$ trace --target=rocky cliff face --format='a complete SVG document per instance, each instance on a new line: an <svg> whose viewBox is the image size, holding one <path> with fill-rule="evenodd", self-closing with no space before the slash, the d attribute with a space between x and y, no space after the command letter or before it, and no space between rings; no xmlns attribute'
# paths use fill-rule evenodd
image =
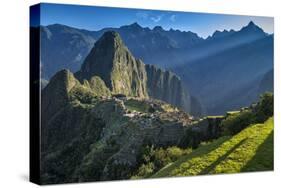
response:
<svg viewBox="0 0 281 188"><path fill-rule="evenodd" d="M181 108L187 112L190 113L191 111L190 96L183 86L179 77L169 71L165 71L153 65L145 65L146 70L147 74L147 81L148 95L153 98L162 100Z"/></svg>
<svg viewBox="0 0 281 188"><path fill-rule="evenodd" d="M75 74L80 80L87 79L87 80L94 76L99 76L105 83L108 88L114 93L121 93L130 96L135 96L144 98L147 97L146 84L146 74L145 70L144 65L141 61L134 58L128 49L123 43L118 33L109 31L105 33L101 38L95 45L85 60L82 66L80 71Z"/></svg>
<svg viewBox="0 0 281 188"><path fill-rule="evenodd" d="M110 31L105 33L95 45L83 64L80 71L74 75L81 81L85 79L88 80L94 76L100 77L113 94L124 94L128 96L134 96L144 98L150 97L151 98L162 100L178 107L179 107L187 112L192 112L191 107L191 99L186 89L184 88L180 78L171 72L160 69L152 65L146 65L138 59L135 59L128 49L123 43L118 33Z"/></svg>

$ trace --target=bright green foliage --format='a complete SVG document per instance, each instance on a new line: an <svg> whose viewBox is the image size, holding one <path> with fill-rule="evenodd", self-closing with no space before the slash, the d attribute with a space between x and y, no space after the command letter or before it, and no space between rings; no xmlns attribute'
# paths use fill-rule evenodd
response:
<svg viewBox="0 0 281 188"><path fill-rule="evenodd" d="M229 111L225 114L230 115L231 115L239 113L241 111Z"/></svg>
<svg viewBox="0 0 281 188"><path fill-rule="evenodd" d="M239 111L227 112L227 114L226 119L222 121L221 126L223 135L232 135L236 134L251 124L259 123L263 123L265 121L270 117L273 116L273 94L271 93L266 93L262 95L261 95L260 99L256 106L254 108L241 111Z"/></svg>
<svg viewBox="0 0 281 188"><path fill-rule="evenodd" d="M126 101L125 104L126 108L131 111L135 111L144 113L149 112L150 106L149 104L144 101L138 100L130 99Z"/></svg>
<svg viewBox="0 0 281 188"><path fill-rule="evenodd" d="M141 163L139 168L135 174L137 174L131 178L135 179L138 178L143 178L151 176L151 175L159 170L168 164L177 160L184 155L191 153L192 149L182 149L178 147L174 146L172 147L155 149L152 147L148 147L148 146L144 148L142 152L143 154L141 158Z"/></svg>
<svg viewBox="0 0 281 188"><path fill-rule="evenodd" d="M249 126L238 134L232 137L222 137L219 139L208 145L201 146L190 154L184 156L175 162L168 165L152 176L153 177L180 176L225 173L234 173L248 171L258 171L273 170L273 118L269 118L264 124L257 124Z"/></svg>
<svg viewBox="0 0 281 188"><path fill-rule="evenodd" d="M260 100L258 104L257 105L256 110L257 108L256 113L257 121L259 122L263 122L269 117L273 116L274 104L274 102L273 93L268 92L264 94L260 97Z"/></svg>
<svg viewBox="0 0 281 188"><path fill-rule="evenodd" d="M94 93L88 88L82 85L78 84L70 91L70 100L74 100L77 99L80 103L85 104L90 104L94 102L96 100L95 97Z"/></svg>
<svg viewBox="0 0 281 188"><path fill-rule="evenodd" d="M251 124L255 122L255 117L251 110L249 110L238 113L234 113L230 115L228 115L226 119L222 121L221 126L223 135L232 135L236 134Z"/></svg>
<svg viewBox="0 0 281 188"><path fill-rule="evenodd" d="M96 96L110 96L111 92L110 91L106 86L104 82L101 78L97 76L94 76L90 79L89 84L93 92Z"/></svg>

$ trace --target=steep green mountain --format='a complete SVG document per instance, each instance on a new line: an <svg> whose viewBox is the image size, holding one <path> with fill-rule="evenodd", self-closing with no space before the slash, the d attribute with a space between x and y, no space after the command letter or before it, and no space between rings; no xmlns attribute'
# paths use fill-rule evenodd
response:
<svg viewBox="0 0 281 188"><path fill-rule="evenodd" d="M113 31L108 31L97 41L94 47L86 58L80 70L75 75L81 82L84 80L88 80L94 76L100 77L113 94L123 94L129 96L134 96L144 98L152 98L162 100L178 107L192 114L193 114L191 103L191 99L187 91L184 87L179 77L171 72L160 69L152 65L145 65L140 59L135 59L123 42L119 34ZM194 105L194 109L200 105L200 104ZM198 111L195 115L200 115L202 114Z"/></svg>
<svg viewBox="0 0 281 188"><path fill-rule="evenodd" d="M81 68L81 70L76 73L76 77L81 80L85 79L89 79L93 76L98 76L104 81L106 85L112 92L117 94L121 93L130 96L147 97L146 84L146 74L144 64L139 60L134 58L130 52L127 48L123 43L118 33L114 32L106 32L97 42L94 47L86 58Z"/></svg>

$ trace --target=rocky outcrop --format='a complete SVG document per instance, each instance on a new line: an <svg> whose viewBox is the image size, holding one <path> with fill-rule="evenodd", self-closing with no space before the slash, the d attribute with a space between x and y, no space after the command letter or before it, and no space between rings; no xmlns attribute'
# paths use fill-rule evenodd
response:
<svg viewBox="0 0 281 188"><path fill-rule="evenodd" d="M86 58L82 65L81 70L76 73L77 78L80 80L86 79L88 80L94 76L99 76L105 83L108 88L114 93L122 93L129 96L135 96L144 98L148 96L146 89L146 74L145 70L144 65L140 60L134 58L131 53L128 49L123 43L120 36L117 32L106 32L96 43L94 47Z"/></svg>
<svg viewBox="0 0 281 188"><path fill-rule="evenodd" d="M165 71L153 65L146 65L147 79L148 95L153 98L162 100L181 108L187 112L191 112L190 96L183 86L179 77L169 71Z"/></svg>

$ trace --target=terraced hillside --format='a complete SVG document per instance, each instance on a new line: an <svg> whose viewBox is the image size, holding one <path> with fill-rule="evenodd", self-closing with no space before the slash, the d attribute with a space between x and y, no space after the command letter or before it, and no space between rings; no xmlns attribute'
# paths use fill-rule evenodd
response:
<svg viewBox="0 0 281 188"><path fill-rule="evenodd" d="M273 170L273 117L271 117L263 124L253 124L234 136L224 136L211 143L200 147L189 154L185 155L176 161L167 165L151 177L156 178L156 177L179 176L199 175L208 174L229 173Z"/></svg>

